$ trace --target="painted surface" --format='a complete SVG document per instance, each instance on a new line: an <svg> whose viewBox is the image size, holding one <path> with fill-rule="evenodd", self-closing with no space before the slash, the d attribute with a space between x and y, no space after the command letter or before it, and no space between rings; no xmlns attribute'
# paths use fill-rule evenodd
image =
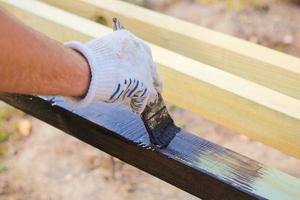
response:
<svg viewBox="0 0 300 200"><path fill-rule="evenodd" d="M167 148L163 149L156 149L150 145L147 133L140 118L131 112L125 107L120 105L94 104L84 109L74 110L63 102L62 98L51 98L51 104L41 100L39 98L9 95L0 95L0 98L13 105L30 113L84 141L121 159L143 170L199 197L207 199L300 199L300 181L297 179L272 168L269 168L255 161L193 135L184 131L179 132ZM71 113L63 110L59 107L63 107L97 124L89 124L81 119L76 120L81 123L74 124L77 115ZM101 128L102 126L112 131L97 131L97 127ZM82 133L83 130L87 132Z"/></svg>
<svg viewBox="0 0 300 200"><path fill-rule="evenodd" d="M300 199L300 181L295 179L298 184L288 183L284 183L278 180L284 173L276 170L267 168L255 161L242 156L229 150L205 140L188 133L183 130L178 134L167 148L161 150L155 149L165 155L199 170L203 170L215 177L245 191L266 197L268 199L295 199L292 195L297 195ZM143 146L148 149L150 145L147 133L139 117L132 113L124 106L120 105L94 104L89 108L75 111L76 113L85 117L92 121L102 125ZM54 101L68 109L72 109L59 98Z"/></svg>

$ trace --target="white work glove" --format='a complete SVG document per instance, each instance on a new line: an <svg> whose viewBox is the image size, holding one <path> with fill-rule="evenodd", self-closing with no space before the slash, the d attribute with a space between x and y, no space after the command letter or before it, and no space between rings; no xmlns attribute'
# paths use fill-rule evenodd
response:
<svg viewBox="0 0 300 200"><path fill-rule="evenodd" d="M100 101L108 103L121 103L126 104L129 98L131 110L140 115L144 109L146 105L156 100L157 96L157 92L161 92L162 88L162 82L157 72L156 66L153 61L150 48L141 40L126 30L119 30L101 38L95 39L84 44L76 41L71 41L64 44L66 46L78 51L87 59L91 70L91 80L88 91L85 97L82 98L66 97L66 101L76 108L84 107L94 102Z"/></svg>

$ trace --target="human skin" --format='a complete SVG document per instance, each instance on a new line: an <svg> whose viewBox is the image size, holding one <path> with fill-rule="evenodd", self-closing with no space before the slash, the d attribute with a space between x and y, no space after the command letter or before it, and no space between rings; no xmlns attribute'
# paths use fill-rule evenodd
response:
<svg viewBox="0 0 300 200"><path fill-rule="evenodd" d="M82 55L72 49L66 47L62 44L49 38L42 34L22 24L16 19L0 8L0 92L28 94L71 96L78 97L84 96L87 92L90 80L90 69L88 63Z"/></svg>

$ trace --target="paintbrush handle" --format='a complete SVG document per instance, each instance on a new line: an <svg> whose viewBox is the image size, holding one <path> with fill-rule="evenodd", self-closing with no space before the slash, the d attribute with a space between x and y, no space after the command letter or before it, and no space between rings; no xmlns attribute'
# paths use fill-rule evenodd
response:
<svg viewBox="0 0 300 200"><path fill-rule="evenodd" d="M118 18L114 17L113 18L114 31L121 30L121 29L125 29Z"/></svg>

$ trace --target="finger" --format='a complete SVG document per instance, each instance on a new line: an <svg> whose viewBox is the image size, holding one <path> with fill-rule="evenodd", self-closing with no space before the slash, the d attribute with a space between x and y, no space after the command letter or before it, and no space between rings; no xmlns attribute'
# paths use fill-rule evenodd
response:
<svg viewBox="0 0 300 200"><path fill-rule="evenodd" d="M156 103L158 99L158 94L157 90L153 87L152 87L149 92L149 96L148 100L147 105L151 105Z"/></svg>
<svg viewBox="0 0 300 200"><path fill-rule="evenodd" d="M143 90L144 89L144 85L142 81L135 79L133 79L131 86L127 92L125 94L124 92L125 98L130 97L128 98L132 97Z"/></svg>
<svg viewBox="0 0 300 200"><path fill-rule="evenodd" d="M157 102L158 98L158 94L156 90L155 90L153 86L152 88L148 89L146 93L144 92L143 91L142 95L136 95L131 99L131 103L130 105L133 112L139 115L141 115L141 114L144 110L147 105L151 105L150 106Z"/></svg>
<svg viewBox="0 0 300 200"><path fill-rule="evenodd" d="M139 115L141 115L141 114L144 110L147 105L149 97L149 92L144 90L144 91L138 94L134 95L131 99L130 106L133 112Z"/></svg>
<svg viewBox="0 0 300 200"><path fill-rule="evenodd" d="M119 103L125 98L123 97L126 92L130 89L131 85L131 79L129 80L125 79L123 82L121 80L117 85L117 86L114 91L113 91L111 96L110 96L106 102L111 103Z"/></svg>
<svg viewBox="0 0 300 200"><path fill-rule="evenodd" d="M124 81L126 81L125 84L126 82L126 87L125 91L122 96L122 100L126 99L126 98L128 94L131 90L133 86L134 82L134 81L135 80L130 78Z"/></svg>

